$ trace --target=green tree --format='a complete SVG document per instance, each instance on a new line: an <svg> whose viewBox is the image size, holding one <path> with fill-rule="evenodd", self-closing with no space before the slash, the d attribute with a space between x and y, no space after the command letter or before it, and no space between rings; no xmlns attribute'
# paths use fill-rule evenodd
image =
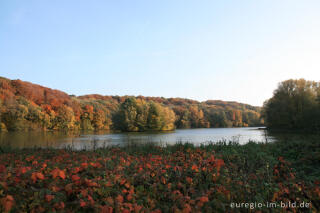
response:
<svg viewBox="0 0 320 213"><path fill-rule="evenodd" d="M153 102L152 101L149 105L148 117L147 122L147 126L149 130L161 130L162 126L163 126L164 120L163 116L161 116L161 107L160 105Z"/></svg>
<svg viewBox="0 0 320 213"><path fill-rule="evenodd" d="M55 126L54 128L62 130L66 130L75 129L75 119L73 111L71 108L65 105L62 105L58 108L57 113L55 119Z"/></svg>
<svg viewBox="0 0 320 213"><path fill-rule="evenodd" d="M319 95L319 83L312 81L307 81L303 79L295 80L291 79L280 83L278 87L274 92L273 97L264 103L263 111L263 115L269 128L288 129L305 129L314 130L319 129L319 103L318 99Z"/></svg>
<svg viewBox="0 0 320 213"><path fill-rule="evenodd" d="M158 130L171 130L175 128L174 121L175 123L175 115L173 111L167 107L163 107L161 104L153 102L146 102L140 99L136 99L132 97L128 98L120 105L119 110L114 119L115 127L123 131L135 131Z"/></svg>
<svg viewBox="0 0 320 213"><path fill-rule="evenodd" d="M94 130L94 126L92 125L93 117L94 117L93 106L86 104L83 108L82 115L81 113L80 120L81 120L80 123L81 129L86 130Z"/></svg>
<svg viewBox="0 0 320 213"><path fill-rule="evenodd" d="M28 109L25 105L19 104L16 103L9 106L8 105L6 109L2 114L2 120L8 130L20 131L29 129L28 128L28 125L26 125L27 122L25 118L26 117L28 113Z"/></svg>
<svg viewBox="0 0 320 213"><path fill-rule="evenodd" d="M150 102L149 107L148 118L147 125L149 130L161 130L165 131L172 130L175 128L174 121L175 123L175 115L173 111L167 107L164 107L159 104L154 102Z"/></svg>
<svg viewBox="0 0 320 213"><path fill-rule="evenodd" d="M131 98L128 98L120 105L118 115L117 113L116 120L116 127L121 130L124 131L139 131L139 128L137 124L138 107L136 99L133 97L129 97Z"/></svg>

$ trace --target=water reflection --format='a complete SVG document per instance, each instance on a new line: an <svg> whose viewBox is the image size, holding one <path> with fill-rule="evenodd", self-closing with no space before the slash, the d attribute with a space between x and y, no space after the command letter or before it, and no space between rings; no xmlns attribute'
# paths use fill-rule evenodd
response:
<svg viewBox="0 0 320 213"><path fill-rule="evenodd" d="M14 148L48 147L59 148L71 147L78 150L85 149L91 149L100 147L115 146L124 146L131 143L155 143L159 145L174 144L179 142L183 143L188 142L197 145L209 142L215 142L223 140L230 141L237 141L241 144L247 143L248 141L263 142L269 142L274 140L274 137L266 134L266 131L256 128L222 128L200 129L192 129L178 130L170 132L158 132L136 133L122 133L102 132L70 133L68 134L60 132L18 132L0 133L0 146L6 146Z"/></svg>

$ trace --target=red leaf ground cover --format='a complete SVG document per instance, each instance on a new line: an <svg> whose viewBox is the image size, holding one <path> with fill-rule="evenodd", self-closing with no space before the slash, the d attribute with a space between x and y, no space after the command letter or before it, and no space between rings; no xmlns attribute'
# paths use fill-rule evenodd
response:
<svg viewBox="0 0 320 213"><path fill-rule="evenodd" d="M309 200L312 204L309 210L316 211L319 204L320 196L319 182L312 188L308 188L302 183L296 181L294 175L285 160L281 158L271 172L272 176L260 175L259 173L247 175L240 181L241 171L237 165L223 160L212 151L207 151L199 148L178 150L169 153L165 152L156 154L134 153L129 153L119 148L113 148L106 151L83 151L75 152L64 150L54 150L24 151L13 153L5 153L0 155L0 211L5 212L101 212L231 212L230 203L243 201L251 196L256 198L266 192L262 186L266 183L270 184L268 194L263 197L275 201ZM289 209L281 209L278 211L284 211Z"/></svg>

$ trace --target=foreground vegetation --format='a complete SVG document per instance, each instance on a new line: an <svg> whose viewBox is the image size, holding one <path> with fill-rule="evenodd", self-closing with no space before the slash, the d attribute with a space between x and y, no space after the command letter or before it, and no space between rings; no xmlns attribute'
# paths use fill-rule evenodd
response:
<svg viewBox="0 0 320 213"><path fill-rule="evenodd" d="M259 144L251 142L245 145L223 142L195 147L190 144L180 144L172 146L160 147L151 144L141 145L133 145L122 148L117 147L100 149L94 151L50 150L2 150L0 157L0 211L9 212L53 212L57 211L74 212L246 212L250 211L275 212L320 212L320 144L316 138L312 140L302 141L297 140ZM230 204L243 202L274 202L278 203L283 202L311 203L310 208L276 208L270 209L263 207L231 209Z"/></svg>
<svg viewBox="0 0 320 213"><path fill-rule="evenodd" d="M209 100L204 102L199 102L194 100L178 98L148 97L138 96L139 97L119 96L85 95L77 97L73 95L69 95L61 91L55 90L31 83L18 80L11 80L0 77L0 131L55 130L109 130L136 131L159 130L171 130L175 128L193 128L226 127L259 126L263 123L260 117L260 107L256 107L235 102L229 102Z"/></svg>

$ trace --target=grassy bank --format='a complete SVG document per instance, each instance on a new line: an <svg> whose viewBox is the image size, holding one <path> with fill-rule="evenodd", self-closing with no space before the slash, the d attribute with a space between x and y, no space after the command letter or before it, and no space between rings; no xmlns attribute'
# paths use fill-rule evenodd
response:
<svg viewBox="0 0 320 213"><path fill-rule="evenodd" d="M92 151L52 150L4 150L0 157L0 201L1 211L34 212L53 212L57 211L72 212L246 212L250 211L275 212L284 212L289 210L299 212L313 212L320 211L320 142L315 140L297 141L286 141L274 143L258 144L251 142L245 145L240 145L236 143L227 143L209 144L196 147L190 144L181 144L165 147L158 147L151 144L143 145L133 145L123 148L106 148ZM309 208L270 208L254 206L250 206L239 208L231 208L232 203L238 203L253 202L265 204L269 202L282 203L312 203Z"/></svg>

